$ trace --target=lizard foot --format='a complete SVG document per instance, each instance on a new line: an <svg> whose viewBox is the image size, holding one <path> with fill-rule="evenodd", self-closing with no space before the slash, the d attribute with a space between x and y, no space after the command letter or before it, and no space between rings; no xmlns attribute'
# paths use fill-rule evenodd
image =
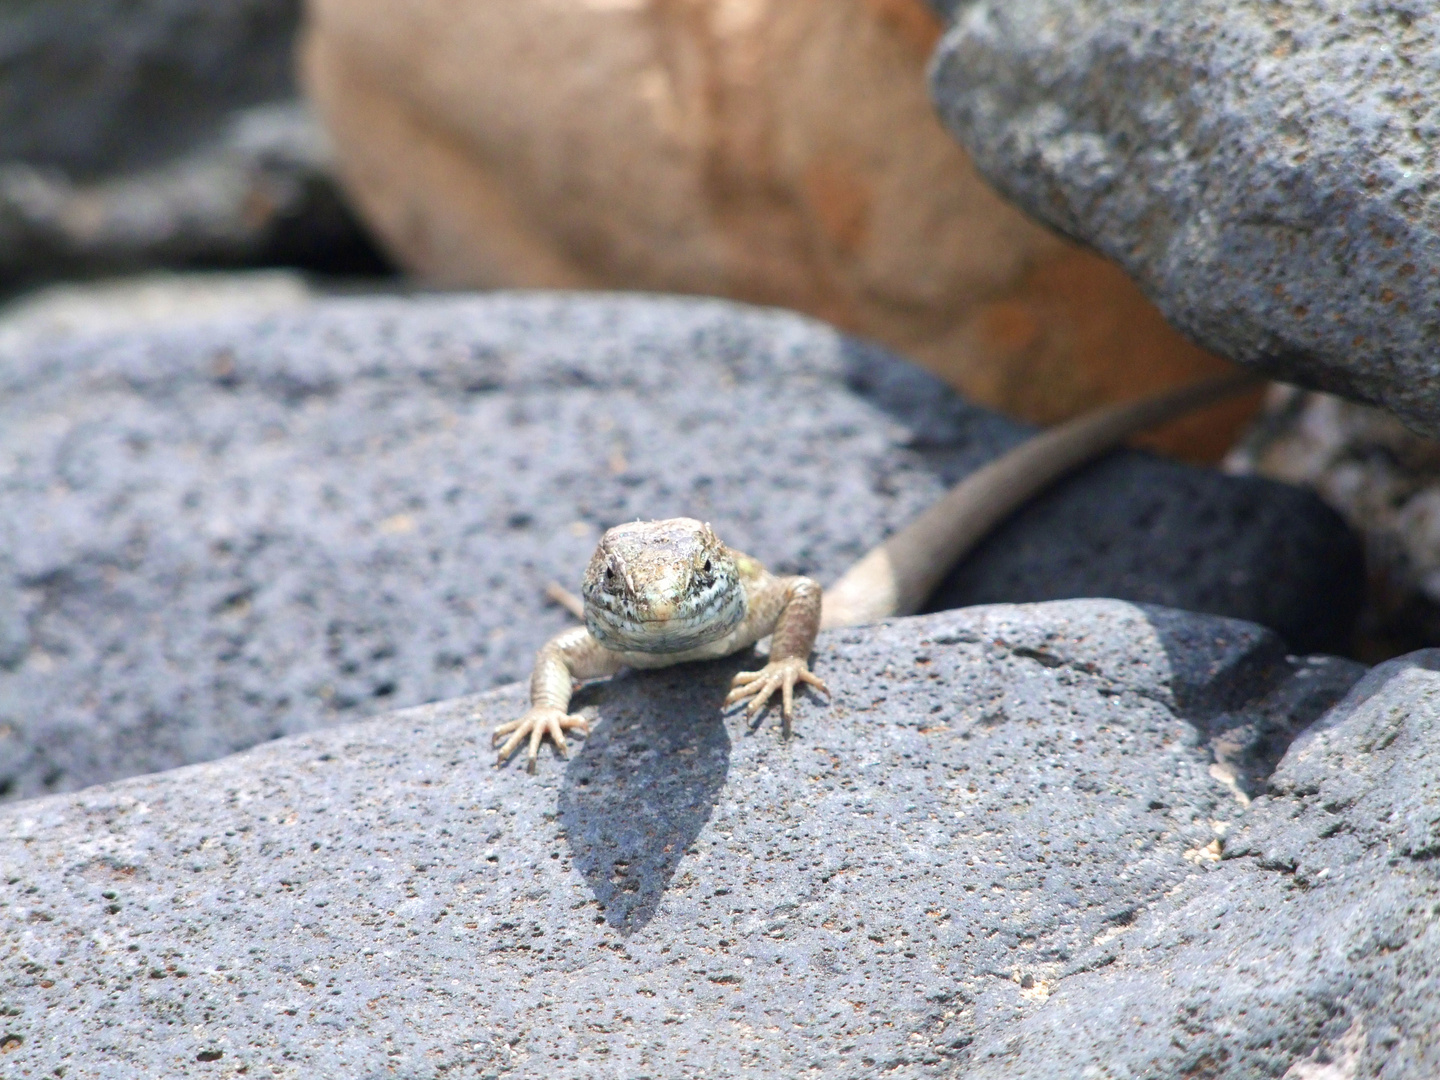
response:
<svg viewBox="0 0 1440 1080"><path fill-rule="evenodd" d="M527 771L533 774L536 770L539 746L547 735L552 739L559 754L565 758L568 748L563 731L575 729L588 736L589 730L587 719L578 715L569 715L558 709L534 706L519 719L498 726L492 737L492 745L508 735L508 739L498 752L497 767L502 766L528 737L529 743Z"/></svg>
<svg viewBox="0 0 1440 1080"><path fill-rule="evenodd" d="M758 672L739 672L732 681L732 687L724 703L727 706L749 699L746 711L747 718L753 718L764 708L777 689L782 693L782 732L787 739L791 734L791 716L794 688L799 683L809 684L829 696L828 687L820 678L809 671L807 661L798 657L788 657L783 659L770 661Z"/></svg>

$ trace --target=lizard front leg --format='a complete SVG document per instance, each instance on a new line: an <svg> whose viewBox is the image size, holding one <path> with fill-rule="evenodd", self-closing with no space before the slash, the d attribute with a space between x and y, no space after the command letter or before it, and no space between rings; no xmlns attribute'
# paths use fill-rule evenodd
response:
<svg viewBox="0 0 1440 1080"><path fill-rule="evenodd" d="M809 671L808 662L819 628L821 612L821 587L812 579L798 576L776 580L776 585L784 590L781 609L774 627L769 661L760 671L737 673L725 702L726 706L750 699L746 711L747 717L753 717L759 713L778 689L781 694L782 718L782 735L787 738L791 736L791 714L794 689L797 683L808 684L829 695L829 689L822 680Z"/></svg>
<svg viewBox="0 0 1440 1080"><path fill-rule="evenodd" d="M531 678L530 691L531 707L521 718L498 726L492 738L492 744L509 735L508 739L498 752L497 767L503 764L528 737L529 743L527 772L535 773L540 743L548 734L561 756L566 756L567 746L563 731L575 729L588 734L588 723L582 716L567 714L575 680L613 675L622 667L619 657L599 644L586 628L578 627L562 632L549 640L538 654Z"/></svg>

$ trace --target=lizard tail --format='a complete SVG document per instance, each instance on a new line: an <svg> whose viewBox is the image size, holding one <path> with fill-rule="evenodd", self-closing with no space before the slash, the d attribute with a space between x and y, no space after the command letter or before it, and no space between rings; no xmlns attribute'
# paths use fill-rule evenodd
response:
<svg viewBox="0 0 1440 1080"><path fill-rule="evenodd" d="M1058 479L1139 432L1262 384L1259 376L1243 372L1207 379L1136 401L1103 407L1047 429L965 477L914 521L865 555L823 593L821 629L859 625L916 612L946 573L1002 520Z"/></svg>

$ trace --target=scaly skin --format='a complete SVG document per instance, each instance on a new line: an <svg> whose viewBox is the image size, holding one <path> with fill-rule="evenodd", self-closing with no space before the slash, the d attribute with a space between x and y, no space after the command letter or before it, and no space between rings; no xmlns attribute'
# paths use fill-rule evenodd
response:
<svg viewBox="0 0 1440 1080"><path fill-rule="evenodd" d="M562 757L566 752L565 730L589 731L585 718L567 713L574 680L612 675L622 667L649 668L726 656L772 634L770 660L760 671L737 674L724 704L745 703L752 718L780 691L783 735L790 736L794 687L805 683L829 694L825 684L808 670L808 659L823 621L821 588L809 577L774 577L755 559L726 547L706 524L687 518L619 525L604 535L584 576L582 612L586 625L555 636L540 651L531 681L531 708L518 720L499 726L494 741L507 737L496 764L503 764L528 738L528 770L534 772L540 743L548 736ZM1132 434L1257 385L1254 376L1224 376L1089 413L1038 435L960 482L921 517L867 554L824 594L824 627L858 625L917 611L939 578L998 522L1056 479L1118 444ZM572 610L582 606L561 589L550 594Z"/></svg>
<svg viewBox="0 0 1440 1080"><path fill-rule="evenodd" d="M527 769L534 772L540 744L548 736L563 756L566 752L565 730L589 731L585 718L567 713L574 681L611 675L623 667L651 668L730 655L769 635L772 639L769 661L758 671L737 673L725 705L747 702L747 716L755 716L780 691L783 735L790 736L794 688L805 683L827 693L829 689L807 668L821 619L821 587L810 578L773 576L755 559L726 547L706 524L686 518L621 525L605 533L586 572L582 590L586 625L557 634L540 651L531 680L531 707L520 719L498 726L494 740L506 739L496 762L501 765L528 739Z"/></svg>

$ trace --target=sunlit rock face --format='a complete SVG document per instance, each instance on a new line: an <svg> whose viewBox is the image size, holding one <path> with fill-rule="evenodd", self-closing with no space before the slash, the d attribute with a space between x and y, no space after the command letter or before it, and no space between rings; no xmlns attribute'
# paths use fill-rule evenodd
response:
<svg viewBox="0 0 1440 1080"><path fill-rule="evenodd" d="M1210 349L1291 381L1382 405L1418 431L1440 435L1440 194L1432 180L1440 169L1440 13L1428 2L1271 4L1260 0L1009 0L961 5L935 60L932 91L942 115L985 175L1022 208L1119 262L1177 326Z"/></svg>

